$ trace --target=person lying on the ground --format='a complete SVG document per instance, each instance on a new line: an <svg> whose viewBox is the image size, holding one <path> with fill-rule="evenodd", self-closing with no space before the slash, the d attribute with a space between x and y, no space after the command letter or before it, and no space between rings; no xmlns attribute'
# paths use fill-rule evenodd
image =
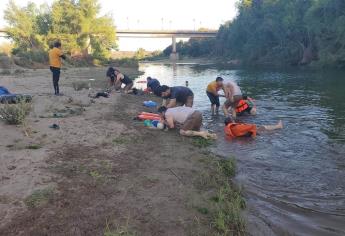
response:
<svg viewBox="0 0 345 236"><path fill-rule="evenodd" d="M226 100L223 105L223 111L225 116L228 117L229 115L228 111L231 107L232 111L232 117L234 118L236 117L236 113L235 108L237 107L238 103L242 98L242 93L240 87L234 82L231 81L223 83Z"/></svg>
<svg viewBox="0 0 345 236"><path fill-rule="evenodd" d="M61 49L61 44L60 42L56 42L55 41L54 46L49 52L49 56L50 70L52 73L52 77L54 90L54 94L59 96L60 94L61 96L59 89L59 81L61 68L62 64L62 60L60 59L66 59L66 57L63 53Z"/></svg>
<svg viewBox="0 0 345 236"><path fill-rule="evenodd" d="M180 130L180 134L184 136L198 136L207 139L216 139L217 136L206 131L200 131L202 124L202 113L190 107L182 106L171 108L167 108L163 106L158 109L158 111L161 117L163 123L170 129L179 128Z"/></svg>
<svg viewBox="0 0 345 236"><path fill-rule="evenodd" d="M223 85L223 78L219 77L217 77L216 80L208 84L206 91L206 93L211 103L211 113L212 115L217 114L218 116L220 104L218 91L222 89L223 89L224 93L225 93Z"/></svg>
<svg viewBox="0 0 345 236"><path fill-rule="evenodd" d="M149 92L153 92L156 96L160 96L159 95L160 82L156 79L149 77L147 77L147 91Z"/></svg>
<svg viewBox="0 0 345 236"><path fill-rule="evenodd" d="M257 114L257 110L253 100L249 97L245 95L243 95L243 99L240 100L237 104L237 105L235 109L236 113L237 116L241 116L247 114L251 115L255 115Z"/></svg>
<svg viewBox="0 0 345 236"><path fill-rule="evenodd" d="M116 80L115 69L113 67L109 67L106 73L106 75L109 79L109 88L111 89L115 87L115 78Z"/></svg>
<svg viewBox="0 0 345 236"><path fill-rule="evenodd" d="M115 85L115 89L120 89L123 83L125 85L124 90L125 93L130 93L132 92L133 82L128 76L122 73L117 69L114 69L115 77L116 75Z"/></svg>
<svg viewBox="0 0 345 236"><path fill-rule="evenodd" d="M168 108L172 108L178 106L184 106L191 107L193 106L194 96L193 92L190 89L186 87L180 86L170 87L168 86L164 85L160 87L159 92L162 98L163 98L163 102L162 105L167 107ZM169 99L169 102L166 106L167 99Z"/></svg>
<svg viewBox="0 0 345 236"><path fill-rule="evenodd" d="M255 124L237 123L232 119L233 118L227 117L224 122L225 124L224 131L226 135L228 138L243 137L251 137L255 138L258 132L268 131L272 131L278 129L282 129L283 125L282 121L280 121L275 125L266 125L258 126L258 128Z"/></svg>

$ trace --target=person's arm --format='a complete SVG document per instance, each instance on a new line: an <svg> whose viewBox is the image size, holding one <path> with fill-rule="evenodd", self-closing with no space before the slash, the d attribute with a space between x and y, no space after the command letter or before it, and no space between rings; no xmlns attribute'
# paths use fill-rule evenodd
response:
<svg viewBox="0 0 345 236"><path fill-rule="evenodd" d="M166 124L168 128L172 129L175 128L174 122L172 116L167 116L165 121L165 125Z"/></svg>
<svg viewBox="0 0 345 236"><path fill-rule="evenodd" d="M116 78L116 82L120 82L123 78L124 77L123 74L119 73Z"/></svg>
<svg viewBox="0 0 345 236"><path fill-rule="evenodd" d="M165 107L170 108L176 107L176 98L174 99L170 99L170 100L167 106Z"/></svg>
<svg viewBox="0 0 345 236"><path fill-rule="evenodd" d="M59 57L60 57L65 60L66 60L66 56L64 55L62 50L60 48L59 53Z"/></svg>
<svg viewBox="0 0 345 236"><path fill-rule="evenodd" d="M168 99L163 99L162 104L162 106L165 106L166 108L167 100Z"/></svg>

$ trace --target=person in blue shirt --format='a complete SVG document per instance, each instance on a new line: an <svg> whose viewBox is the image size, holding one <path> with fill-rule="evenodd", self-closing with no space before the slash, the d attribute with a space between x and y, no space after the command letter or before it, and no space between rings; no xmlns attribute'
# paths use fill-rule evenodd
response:
<svg viewBox="0 0 345 236"><path fill-rule="evenodd" d="M159 92L160 95L163 99L163 106L165 106L165 104L167 108L170 108L178 106L182 106L191 107L193 106L194 96L193 92L189 88L182 86L178 86L170 87L168 86L164 85L160 87ZM166 105L166 100L169 99L169 103Z"/></svg>
<svg viewBox="0 0 345 236"><path fill-rule="evenodd" d="M159 95L160 82L156 79L149 77L147 77L147 88L148 92L153 92L156 96L160 96Z"/></svg>

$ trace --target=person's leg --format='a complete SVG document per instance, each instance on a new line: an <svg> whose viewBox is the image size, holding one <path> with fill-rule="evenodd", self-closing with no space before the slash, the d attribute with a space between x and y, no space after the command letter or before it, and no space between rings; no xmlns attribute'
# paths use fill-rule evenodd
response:
<svg viewBox="0 0 345 236"><path fill-rule="evenodd" d="M212 134L207 132L208 131L198 131L186 130L182 130L181 128L180 133L182 136L195 137L201 137L205 139L215 139L217 138L216 134Z"/></svg>
<svg viewBox="0 0 345 236"><path fill-rule="evenodd" d="M51 67L51 69L53 77L53 82L54 92L56 96L59 93L58 82L60 74L60 72L58 68L55 68Z"/></svg>
<svg viewBox="0 0 345 236"><path fill-rule="evenodd" d="M115 89L116 91L121 89L122 83L121 81L115 81L115 85L114 83Z"/></svg>
<svg viewBox="0 0 345 236"><path fill-rule="evenodd" d="M206 93L211 103L211 111L212 117L215 113L215 108L216 110L215 105L215 101L214 97L216 97L211 93L207 91L206 92Z"/></svg>
<svg viewBox="0 0 345 236"><path fill-rule="evenodd" d="M127 84L124 89L125 93L130 93L131 91L132 86L133 88L133 83L129 83L131 84Z"/></svg>
<svg viewBox="0 0 345 236"><path fill-rule="evenodd" d="M250 111L250 115L256 116L255 115L257 114L257 110L256 107L252 107Z"/></svg>
<svg viewBox="0 0 345 236"><path fill-rule="evenodd" d="M216 97L215 104L215 110L217 116L219 114L219 110L220 104L219 97Z"/></svg>
<svg viewBox="0 0 345 236"><path fill-rule="evenodd" d="M56 75L57 73L56 78L56 88L57 94L60 94L59 89L59 83L60 73L60 69L57 69Z"/></svg>
<svg viewBox="0 0 345 236"><path fill-rule="evenodd" d="M271 131L279 129L282 129L283 128L283 124L281 120L275 125L264 125L259 127L259 131Z"/></svg>
<svg viewBox="0 0 345 236"><path fill-rule="evenodd" d="M228 111L232 104L232 103L228 98L224 103L222 107L224 114L225 117L228 117L229 116L229 112Z"/></svg>
<svg viewBox="0 0 345 236"><path fill-rule="evenodd" d="M206 131L200 131L200 129L202 125L202 113L198 111L195 111L194 113L189 116L183 125L180 130L180 134L184 136L190 136L188 137L197 136L202 137L206 139L212 138L210 139L216 139L217 136L215 134L211 134Z"/></svg>
<svg viewBox="0 0 345 236"><path fill-rule="evenodd" d="M215 104L211 104L211 115L213 116L215 113Z"/></svg>
<svg viewBox="0 0 345 236"><path fill-rule="evenodd" d="M241 95L234 95L231 100L232 100L232 106L231 104L232 110L232 117L235 118L236 118L237 114L236 112L236 108L238 105L239 101L243 99L243 96Z"/></svg>
<svg viewBox="0 0 345 236"><path fill-rule="evenodd" d="M55 73L53 68L51 67L50 66L50 70L52 74L52 79L54 91L54 94L56 94L56 86L54 81L55 81L54 77L55 79Z"/></svg>

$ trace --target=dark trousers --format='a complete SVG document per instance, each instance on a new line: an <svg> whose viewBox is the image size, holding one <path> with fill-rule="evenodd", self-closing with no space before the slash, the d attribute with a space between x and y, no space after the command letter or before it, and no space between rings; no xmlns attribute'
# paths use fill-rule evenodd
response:
<svg viewBox="0 0 345 236"><path fill-rule="evenodd" d="M60 72L60 68L52 67L50 67L50 69L52 73L53 84L54 88L55 94L59 94L59 86L58 82L59 84Z"/></svg>
<svg viewBox="0 0 345 236"><path fill-rule="evenodd" d="M216 105L216 107L220 107L220 105L219 96L215 96L214 94L207 91L206 92L208 97L212 105Z"/></svg>

